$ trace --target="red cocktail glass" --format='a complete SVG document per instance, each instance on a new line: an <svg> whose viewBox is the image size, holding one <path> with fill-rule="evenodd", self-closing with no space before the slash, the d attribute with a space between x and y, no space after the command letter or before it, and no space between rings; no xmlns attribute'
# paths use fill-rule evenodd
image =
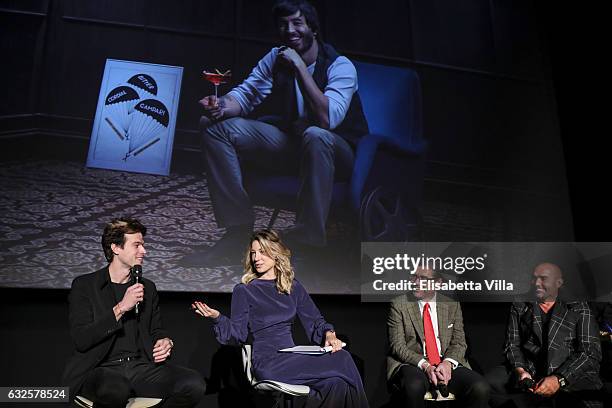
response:
<svg viewBox="0 0 612 408"><path fill-rule="evenodd" d="M212 83L215 87L215 100L218 100L218 86L221 84L227 83L231 76L231 71L227 71L222 73L215 69L215 72L211 72L203 71L203 75L206 80Z"/></svg>

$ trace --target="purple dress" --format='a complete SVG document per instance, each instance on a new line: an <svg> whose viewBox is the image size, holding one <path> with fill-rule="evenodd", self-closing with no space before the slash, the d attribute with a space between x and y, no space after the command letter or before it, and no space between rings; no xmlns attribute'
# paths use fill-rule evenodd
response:
<svg viewBox="0 0 612 408"><path fill-rule="evenodd" d="M217 340L222 344L239 344L245 342L250 331L253 341L253 367L256 379L274 380L294 384L308 385L311 389L306 407L369 407L360 376L350 354L343 350L333 353L313 356L278 352L279 349L295 346L291 331L292 321L298 316L311 342L320 345L327 330L333 330L333 326L326 322L318 309L304 288L298 281L294 280L291 294L287 295L278 293L274 280L255 279L248 284L239 284L234 287L231 304L231 319L222 315L215 321L214 330Z"/></svg>

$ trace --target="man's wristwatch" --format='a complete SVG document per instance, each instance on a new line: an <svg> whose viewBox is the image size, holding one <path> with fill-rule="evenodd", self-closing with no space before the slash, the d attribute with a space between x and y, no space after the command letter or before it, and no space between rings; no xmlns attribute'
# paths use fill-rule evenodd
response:
<svg viewBox="0 0 612 408"><path fill-rule="evenodd" d="M558 374L553 374L557 377L559 384L560 388L564 388L567 386L567 382L565 378L562 375Z"/></svg>

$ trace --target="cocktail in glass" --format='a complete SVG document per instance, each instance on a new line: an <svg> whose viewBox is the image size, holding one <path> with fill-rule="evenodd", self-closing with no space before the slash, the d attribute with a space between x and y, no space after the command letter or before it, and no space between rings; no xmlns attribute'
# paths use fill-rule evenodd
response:
<svg viewBox="0 0 612 408"><path fill-rule="evenodd" d="M231 77L231 72L232 71L228 70L222 74L219 70L215 69L215 72L207 72L205 69L203 72L204 79L214 84L215 90L215 103L218 103L218 86L221 84L227 83Z"/></svg>

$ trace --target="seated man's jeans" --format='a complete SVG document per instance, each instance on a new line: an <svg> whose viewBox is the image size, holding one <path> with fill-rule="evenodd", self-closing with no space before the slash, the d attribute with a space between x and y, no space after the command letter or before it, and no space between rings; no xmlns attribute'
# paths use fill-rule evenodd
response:
<svg viewBox="0 0 612 408"><path fill-rule="evenodd" d="M203 131L203 143L209 189L218 226L227 227L250 225L254 223L252 204L244 187L240 162L248 162L260 167L272 170L280 175L299 173L301 181L297 199L297 209L296 226L303 234L304 242L313 245L326 245L325 226L329 211L335 179L348 179L351 175L354 162L354 153L347 141L333 132L314 126L307 127L302 134L296 135L285 133L277 127L260 121L236 117L213 124Z"/></svg>

